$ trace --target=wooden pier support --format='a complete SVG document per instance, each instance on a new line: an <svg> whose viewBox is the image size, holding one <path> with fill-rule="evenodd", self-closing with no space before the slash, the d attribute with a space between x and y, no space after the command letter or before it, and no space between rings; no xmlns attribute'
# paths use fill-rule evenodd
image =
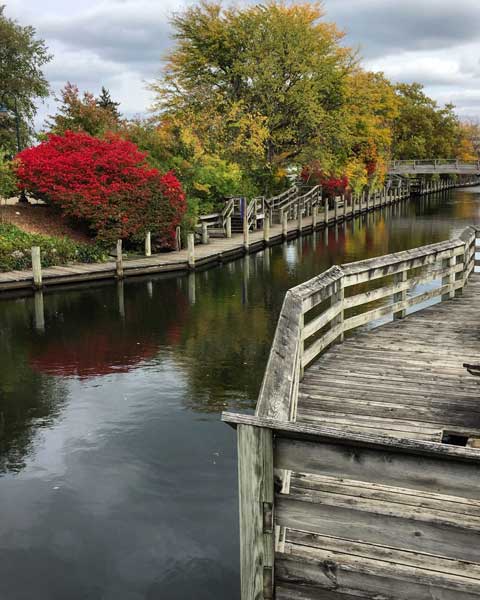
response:
<svg viewBox="0 0 480 600"><path fill-rule="evenodd" d="M122 240L120 239L121 240L117 240L116 251L116 275L117 279L122 279L123 277L123 263L122 244Z"/></svg>
<svg viewBox="0 0 480 600"><path fill-rule="evenodd" d="M227 239L231 239L232 235L232 229L231 220L231 216L228 216L225 223L226 233L226 237Z"/></svg>
<svg viewBox="0 0 480 600"><path fill-rule="evenodd" d="M194 269L195 267L195 240L194 235L193 233L189 233L187 237L188 255L188 265L190 269Z"/></svg>
<svg viewBox="0 0 480 600"><path fill-rule="evenodd" d="M208 245L209 241L208 227L207 223L202 223L202 244L206 245L207 243Z"/></svg>
<svg viewBox="0 0 480 600"><path fill-rule="evenodd" d="M241 597L245 600L273 600L274 530L273 521L274 483L273 464L273 442L271 430L244 425L238 427L238 466L239 488L241 584Z"/></svg>
<svg viewBox="0 0 480 600"><path fill-rule="evenodd" d="M288 235L288 216L287 212L283 212L282 215L282 237L285 241L286 240Z"/></svg>
<svg viewBox="0 0 480 600"><path fill-rule="evenodd" d="M149 231L147 231L145 239L145 256L150 257L151 255L151 232Z"/></svg>
<svg viewBox="0 0 480 600"><path fill-rule="evenodd" d="M36 246L31 248L32 271L33 273L33 285L35 289L41 289L42 285L42 277L41 258L41 254L40 247Z"/></svg>

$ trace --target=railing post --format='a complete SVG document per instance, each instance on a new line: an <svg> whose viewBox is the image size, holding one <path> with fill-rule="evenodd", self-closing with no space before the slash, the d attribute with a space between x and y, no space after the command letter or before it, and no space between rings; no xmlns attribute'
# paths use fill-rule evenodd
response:
<svg viewBox="0 0 480 600"><path fill-rule="evenodd" d="M36 290L41 289L42 285L42 277L41 258L41 254L40 247L36 246L31 248L32 273L33 275L33 285Z"/></svg>
<svg viewBox="0 0 480 600"><path fill-rule="evenodd" d="M453 270L456 264L456 256L451 256L451 257L443 261L443 266L452 270L449 274L442 278L442 286L448 285L448 291L442 295L442 301L453 299L455 296L455 273Z"/></svg>
<svg viewBox="0 0 480 600"><path fill-rule="evenodd" d="M151 255L151 232L149 231L146 232L145 241L145 256L150 257Z"/></svg>
<svg viewBox="0 0 480 600"><path fill-rule="evenodd" d="M297 224L298 222L297 227L299 235L301 234L303 225L302 216L303 210L302 201L299 199L297 203L297 217L298 219Z"/></svg>
<svg viewBox="0 0 480 600"><path fill-rule="evenodd" d="M336 195L334 198L334 220L336 224L338 221L339 216L338 211L338 198Z"/></svg>
<svg viewBox="0 0 480 600"><path fill-rule="evenodd" d="M195 243L194 234L190 232L187 236L188 256L188 265L190 269L194 269L195 267Z"/></svg>
<svg viewBox="0 0 480 600"><path fill-rule="evenodd" d="M118 279L122 279L124 274L123 269L123 260L122 245L122 241L120 238L118 241L117 239L116 252L116 276Z"/></svg>
<svg viewBox="0 0 480 600"><path fill-rule="evenodd" d="M239 497L240 535L241 591L241 600L268 600L273 599L274 532L274 480L273 457L273 438L271 430L247 425L239 425L237 429Z"/></svg>
<svg viewBox="0 0 480 600"><path fill-rule="evenodd" d="M263 224L263 237L265 245L268 245L270 237L270 221L269 216L265 215L264 217Z"/></svg>
<svg viewBox="0 0 480 600"><path fill-rule="evenodd" d="M324 218L325 226L328 226L329 220L329 201L328 197L326 197L324 203Z"/></svg>
<svg viewBox="0 0 480 600"><path fill-rule="evenodd" d="M403 271L393 276L394 283L404 283L408 281L408 271ZM406 301L407 297L407 290L405 289L393 295L393 301L394 303ZM393 319L396 320L403 319L406 315L406 309L401 310L393 313Z"/></svg>
<svg viewBox="0 0 480 600"><path fill-rule="evenodd" d="M344 302L344 274L338 281L338 288L336 292L331 296L331 302L330 300L332 306L338 303L342 303L342 307L340 312L332 321L332 327L340 326L341 331L337 339L338 342L344 342L344 331L343 327L344 319L344 310L343 306Z"/></svg>
<svg viewBox="0 0 480 600"><path fill-rule="evenodd" d="M312 229L315 230L317 225L317 213L318 207L316 203L313 207L312 205Z"/></svg>
<svg viewBox="0 0 480 600"><path fill-rule="evenodd" d="M205 245L209 243L208 227L207 223L203 222L202 225L202 244L206 244Z"/></svg>
<svg viewBox="0 0 480 600"><path fill-rule="evenodd" d="M231 220L231 216L228 216L226 220L226 237L230 239L232 237Z"/></svg>

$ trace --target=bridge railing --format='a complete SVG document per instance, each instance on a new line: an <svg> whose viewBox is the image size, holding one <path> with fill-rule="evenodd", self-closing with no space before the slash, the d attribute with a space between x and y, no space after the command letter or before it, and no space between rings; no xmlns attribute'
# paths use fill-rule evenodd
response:
<svg viewBox="0 0 480 600"><path fill-rule="evenodd" d="M390 161L387 169L391 172L416 172L414 171L424 172L427 168L429 172L445 172L449 171L453 173L462 172L469 172L476 173L480 172L480 160L439 159L421 159L419 160L398 160Z"/></svg>
<svg viewBox="0 0 480 600"><path fill-rule="evenodd" d="M456 292L463 288L475 267L475 243L477 232L475 228L467 227L458 238L371 259L333 267L314 278L288 291L285 297L257 405L256 416L285 421L293 420L295 415L299 384L305 367L317 358L332 343L342 341L346 333L359 327L372 326L393 319L403 318L410 312L423 308L438 298L444 300L453 298Z"/></svg>

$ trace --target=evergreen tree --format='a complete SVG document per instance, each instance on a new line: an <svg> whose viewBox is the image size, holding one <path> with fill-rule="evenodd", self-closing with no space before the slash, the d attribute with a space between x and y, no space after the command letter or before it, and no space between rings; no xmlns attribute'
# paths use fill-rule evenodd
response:
<svg viewBox="0 0 480 600"><path fill-rule="evenodd" d="M109 90L102 86L101 94L96 101L97 106L106 110L110 111L115 118L118 119L122 116L121 115L118 110L120 103L112 100Z"/></svg>

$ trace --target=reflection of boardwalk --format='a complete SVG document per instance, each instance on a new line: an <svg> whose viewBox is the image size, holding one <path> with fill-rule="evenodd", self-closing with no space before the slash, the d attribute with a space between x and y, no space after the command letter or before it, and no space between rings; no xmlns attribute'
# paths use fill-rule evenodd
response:
<svg viewBox="0 0 480 600"><path fill-rule="evenodd" d="M480 275L473 275L477 232L469 227L457 239L333 268L287 292L254 416L225 413L223 419L238 428L242 600L352 600L356 598L387 600L480 600L480 401L480 379L466 372L463 363L480 363ZM446 301L425 308L434 299ZM379 326L379 321L387 317L391 323ZM364 330L367 324L378 325L376 329Z"/></svg>

